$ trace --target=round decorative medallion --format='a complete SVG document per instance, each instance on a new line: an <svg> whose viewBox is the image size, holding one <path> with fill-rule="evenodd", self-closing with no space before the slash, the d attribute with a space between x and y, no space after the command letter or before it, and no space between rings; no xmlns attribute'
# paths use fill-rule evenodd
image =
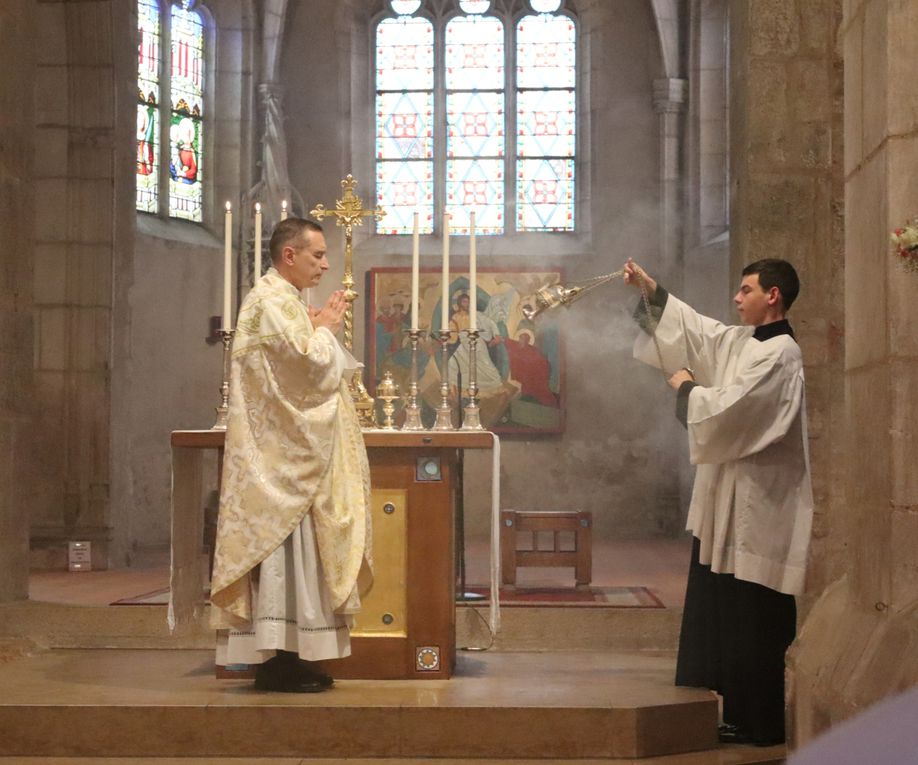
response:
<svg viewBox="0 0 918 765"><path fill-rule="evenodd" d="M430 671L439 669L440 660L439 655L439 651L437 647L430 646L417 648L417 666L418 670L426 671Z"/></svg>

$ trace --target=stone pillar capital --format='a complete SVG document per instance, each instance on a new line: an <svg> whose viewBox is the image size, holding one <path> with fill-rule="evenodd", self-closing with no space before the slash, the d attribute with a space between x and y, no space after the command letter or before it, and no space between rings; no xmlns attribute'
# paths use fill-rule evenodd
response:
<svg viewBox="0 0 918 765"><path fill-rule="evenodd" d="M679 113L684 112L688 89L688 80L680 78L661 78L653 80L653 107L655 112L659 114L666 113Z"/></svg>

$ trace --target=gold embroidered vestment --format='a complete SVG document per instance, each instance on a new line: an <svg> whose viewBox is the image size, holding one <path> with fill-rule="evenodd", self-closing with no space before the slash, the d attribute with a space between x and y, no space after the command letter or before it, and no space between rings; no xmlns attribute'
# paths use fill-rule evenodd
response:
<svg viewBox="0 0 918 765"><path fill-rule="evenodd" d="M272 268L248 294L239 313L232 351L231 386L214 565L211 588L212 621L215 628L240 627L252 621L251 580L253 570L290 535L294 528L311 512L325 581L336 610L342 611L355 587L365 592L371 581L370 486L367 456L357 417L345 380L352 360L327 328L314 330L298 291Z"/></svg>

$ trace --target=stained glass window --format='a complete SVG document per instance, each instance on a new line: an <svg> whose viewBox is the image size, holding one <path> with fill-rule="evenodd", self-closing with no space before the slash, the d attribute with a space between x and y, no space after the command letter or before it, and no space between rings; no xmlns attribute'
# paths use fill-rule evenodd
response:
<svg viewBox="0 0 918 765"><path fill-rule="evenodd" d="M201 164L204 66L204 28L199 14L182 6L171 6L171 101L169 181L169 216L199 222L203 219L202 168Z"/></svg>
<svg viewBox="0 0 918 765"><path fill-rule="evenodd" d="M376 178L377 200L388 212L380 225L380 230L391 234L410 234L413 230L413 213L419 211L419 225L421 233L431 233L433 225L433 103L434 93L433 26L429 20L408 15L421 4L403 0L392 4L396 10L403 9L407 13L381 21L376 30Z"/></svg>
<svg viewBox="0 0 918 765"><path fill-rule="evenodd" d="M136 210L153 213L158 212L158 180L160 161L159 129L160 121L160 42L161 38L159 8L156 0L138 0L138 70L137 89L138 93L136 147Z"/></svg>
<svg viewBox="0 0 918 765"><path fill-rule="evenodd" d="M469 233L470 211L476 211L476 234L500 234L504 232L505 82L504 25L498 18L480 15L457 16L447 23L445 33L445 74L447 131L446 162L446 207L451 217L451 230L458 234ZM467 7L473 0L466 0Z"/></svg>
<svg viewBox="0 0 918 765"><path fill-rule="evenodd" d="M413 213L419 211L422 234L439 228L444 205L451 216L451 232L468 233L470 211L475 210L477 234L497 234L539 231L573 231L575 226L576 94L576 28L573 19L562 11L563 0L525 0L526 16L511 16L506 4L495 5L489 0L458 0L457 4L415 0L388 0L392 14L378 22L375 39L376 127L375 134L377 201L388 213L376 230L388 234L411 234ZM507 112L507 88L515 99Z"/></svg>
<svg viewBox="0 0 918 765"><path fill-rule="evenodd" d="M575 223L576 78L576 29L572 20L565 16L545 12L523 17L518 23L516 33L517 139L516 182L516 224L519 231L572 231ZM533 8L541 7L534 0Z"/></svg>

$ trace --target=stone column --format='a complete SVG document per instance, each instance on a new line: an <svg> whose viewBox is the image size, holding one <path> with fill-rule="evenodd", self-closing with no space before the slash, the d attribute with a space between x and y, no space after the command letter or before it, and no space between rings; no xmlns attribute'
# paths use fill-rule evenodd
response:
<svg viewBox="0 0 918 765"><path fill-rule="evenodd" d="M845 569L845 507L839 458L844 442L843 419L843 342L842 185L840 113L841 66L836 53L836 35L840 18L840 0L738 0L730 4L730 84L731 284L738 284L743 265L763 257L783 257L794 264L802 280L801 294L788 315L802 348L806 369L811 463L816 504L811 560L806 595L797 601L803 617L816 596ZM787 690L795 691L795 680L791 678Z"/></svg>
<svg viewBox="0 0 918 765"><path fill-rule="evenodd" d="M36 326L34 399L38 408L34 434L34 457L43 465L31 488L31 533L34 562L41 566L66 567L67 541L91 541L93 568L107 566L109 536L111 323L113 255L116 232L115 160L120 145L115 132L115 74L112 57L113 2L86 3L44 2L37 6L36 75L27 84L34 89L36 112L32 126L36 146L34 178L37 200L34 223L34 314ZM116 34L131 34L126 24Z"/></svg>
<svg viewBox="0 0 918 765"><path fill-rule="evenodd" d="M655 113L659 116L659 136L661 257L664 283L674 284L673 277L676 272L681 245L681 226L682 214L681 195L682 173L680 146L682 142L684 113L688 81L678 78L661 78L653 81L653 105Z"/></svg>
<svg viewBox="0 0 918 765"><path fill-rule="evenodd" d="M844 526L832 524L829 530L843 539L831 547L840 560L826 568L840 575L813 607L792 657L795 723L801 743L879 699L918 683L918 472L914 468L915 436L918 431L918 322L915 303L918 275L904 271L891 254L890 232L918 214L918 97L914 85L918 71L913 42L918 34L918 4L847 0L839 34L844 55L845 289L845 370L831 379L833 389L845 388L845 429L837 473L845 494L836 511L847 518Z"/></svg>
<svg viewBox="0 0 918 765"><path fill-rule="evenodd" d="M31 430L33 378L32 373L33 337L31 280L33 264L31 233L34 205L34 194L31 182L34 135L31 126L35 115L32 90L22 85L33 81L35 72L34 9L32 0L11 0L0 7L0 85L0 115L15 115L14 119L0 119L0 243L0 361L0 476L0 602L26 598L28 594L29 557L29 483L41 465L31 461L27 443Z"/></svg>

